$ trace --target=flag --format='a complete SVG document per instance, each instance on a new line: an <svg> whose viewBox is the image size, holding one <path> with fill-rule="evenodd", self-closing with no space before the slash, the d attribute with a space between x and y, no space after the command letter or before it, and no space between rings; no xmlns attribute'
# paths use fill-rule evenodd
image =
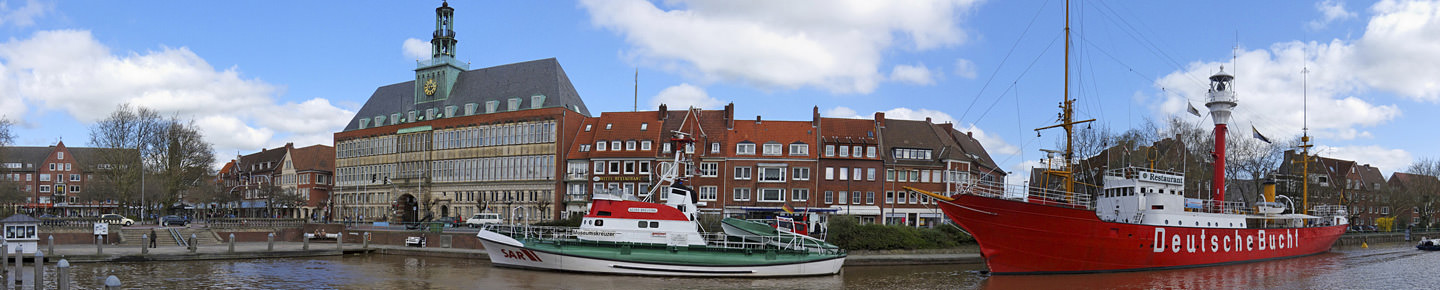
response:
<svg viewBox="0 0 1440 290"><path fill-rule="evenodd" d="M787 203L782 206L782 210L789 214L794 214L795 212L793 208Z"/></svg>
<svg viewBox="0 0 1440 290"><path fill-rule="evenodd" d="M1267 143L1273 143L1269 139L1264 136L1252 125L1252 127L1253 137L1258 139Z"/></svg>
<svg viewBox="0 0 1440 290"><path fill-rule="evenodd" d="M1201 115L1198 109L1194 107L1192 103L1187 102L1187 111L1191 114L1197 117L1200 117Z"/></svg>

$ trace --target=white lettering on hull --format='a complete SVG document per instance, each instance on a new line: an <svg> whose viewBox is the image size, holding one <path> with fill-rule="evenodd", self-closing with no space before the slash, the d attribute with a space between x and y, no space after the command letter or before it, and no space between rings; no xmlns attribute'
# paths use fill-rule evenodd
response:
<svg viewBox="0 0 1440 290"><path fill-rule="evenodd" d="M1243 234L1237 229L1230 234L1218 235L1209 235L1206 230L1201 230L1198 235L1177 233L1167 234L1166 228L1156 226L1153 237L1152 252L1161 253L1168 250L1173 253L1189 253L1220 252L1261 251L1287 249L1298 247L1299 239L1298 230L1286 230L1282 233L1268 232L1264 230L1259 230L1252 234ZM1209 248L1204 245L1208 236L1209 242Z"/></svg>

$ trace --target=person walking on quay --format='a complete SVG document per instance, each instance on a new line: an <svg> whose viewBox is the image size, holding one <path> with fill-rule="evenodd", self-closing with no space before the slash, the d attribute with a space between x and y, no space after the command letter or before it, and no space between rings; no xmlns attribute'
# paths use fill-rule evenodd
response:
<svg viewBox="0 0 1440 290"><path fill-rule="evenodd" d="M149 244L150 248L156 248L157 246L157 242L156 231L152 228L150 231L149 240Z"/></svg>

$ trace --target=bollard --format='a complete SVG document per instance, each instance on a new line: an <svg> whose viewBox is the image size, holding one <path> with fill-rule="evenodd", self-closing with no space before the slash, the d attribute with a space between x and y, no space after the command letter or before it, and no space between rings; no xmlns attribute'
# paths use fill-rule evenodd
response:
<svg viewBox="0 0 1440 290"><path fill-rule="evenodd" d="M141 254L148 254L148 248L149 248L145 241L148 241L148 234L142 234L142 237L140 245L141 250Z"/></svg>
<svg viewBox="0 0 1440 290"><path fill-rule="evenodd" d="M37 251L35 255L35 265L34 276L32 282L33 285L35 285L34 289L43 289L44 260L44 256L41 252Z"/></svg>
<svg viewBox="0 0 1440 290"><path fill-rule="evenodd" d="M117 290L121 289L121 283L119 279L114 275L110 275L110 276L106 278L104 285L106 290Z"/></svg>
<svg viewBox="0 0 1440 290"><path fill-rule="evenodd" d="M96 243L97 255L99 255L103 254L103 240L101 236L97 236L96 239Z"/></svg>
<svg viewBox="0 0 1440 290"><path fill-rule="evenodd" d="M345 236L345 232L341 231L337 233L337 239L336 237L337 243L337 250L341 250L343 255L343 240Z"/></svg>
<svg viewBox="0 0 1440 290"><path fill-rule="evenodd" d="M228 246L228 253L232 253L232 255L235 251L235 237L233 233L231 233L230 235L229 233Z"/></svg>
<svg viewBox="0 0 1440 290"><path fill-rule="evenodd" d="M68 261L66 259L62 259L57 262L57 290L70 290L70 283L69 270L70 266Z"/></svg>
<svg viewBox="0 0 1440 290"><path fill-rule="evenodd" d="M9 257L8 242L0 242L0 272L8 271L9 267L10 255Z"/></svg>
<svg viewBox="0 0 1440 290"><path fill-rule="evenodd" d="M267 235L267 251L273 251L274 245L274 233L272 232Z"/></svg>
<svg viewBox="0 0 1440 290"><path fill-rule="evenodd" d="M54 237L53 235L49 235L48 240L48 251L47 255L54 256L54 245L55 245L54 241Z"/></svg>
<svg viewBox="0 0 1440 290"><path fill-rule="evenodd" d="M363 235L362 244L362 248L367 249L368 249L368 245L369 247L371 233L366 231Z"/></svg>
<svg viewBox="0 0 1440 290"><path fill-rule="evenodd" d="M302 234L303 238L303 250L307 250L307 252L309 248L309 244L310 236Z"/></svg>
<svg viewBox="0 0 1440 290"><path fill-rule="evenodd" d="M11 274L6 277L8 285L14 285L21 282L22 278L20 277L22 268L21 265L23 262L23 252L18 246L15 250L15 263L11 265L9 272Z"/></svg>
<svg viewBox="0 0 1440 290"><path fill-rule="evenodd" d="M190 250L190 253L194 253L198 250L198 246L196 243L196 238L195 234L192 234L188 242Z"/></svg>

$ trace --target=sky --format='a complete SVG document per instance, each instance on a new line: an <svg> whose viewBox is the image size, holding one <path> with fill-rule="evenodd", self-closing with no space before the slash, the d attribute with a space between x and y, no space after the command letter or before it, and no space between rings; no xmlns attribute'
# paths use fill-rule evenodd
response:
<svg viewBox="0 0 1440 290"><path fill-rule="evenodd" d="M578 1L455 1L457 58L479 68L556 57L592 113L655 109L659 105L717 109L734 102L737 118L808 120L814 107L828 117L871 118L876 111L898 119L933 119L973 133L1003 168L1021 175L1064 135L1051 129L1037 136L1034 129L1054 124L1065 86L1065 2L1058 0L814 1L586 0ZM88 127L123 103L153 108L166 115L194 121L217 150L217 161L293 142L297 146L332 143L332 139L378 86L413 80L417 59L427 58L437 1L94 1L0 0L0 115L16 121L17 146L47 146L63 140L70 146L88 146ZM1249 126L1275 140L1295 138L1308 126L1321 155L1370 164L1389 174L1421 158L1438 158L1440 111L1440 1L1096 1L1070 4L1070 95L1076 99L1076 119L1097 119L1097 124L1118 132L1174 116L1209 127L1209 119L1186 114L1187 103L1203 110L1208 77L1221 69L1235 75L1239 102L1231 126L1231 138L1249 138Z"/></svg>

